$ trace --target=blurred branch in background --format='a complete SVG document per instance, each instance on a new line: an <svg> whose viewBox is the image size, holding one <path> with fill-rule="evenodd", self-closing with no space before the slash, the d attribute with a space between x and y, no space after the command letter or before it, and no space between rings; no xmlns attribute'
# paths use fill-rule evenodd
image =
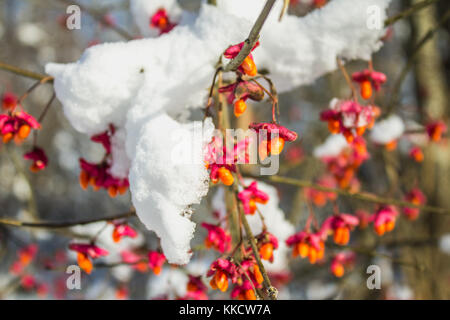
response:
<svg viewBox="0 0 450 320"><path fill-rule="evenodd" d="M393 24L398 21L402 19L408 18L411 15L422 9L427 7L441 0L423 0L421 1L415 2L414 4L405 10L387 19L384 24L385 26L386 27Z"/></svg>
<svg viewBox="0 0 450 320"><path fill-rule="evenodd" d="M111 221L121 219L129 218L135 216L135 210L131 210L131 211L119 214L102 217L98 217L90 219L86 219L77 221L66 221L58 222L54 221L40 222L28 222L10 219L4 219L0 218L0 224L9 226L18 227L34 228L51 229L67 228L79 225L84 225L104 221Z"/></svg>
<svg viewBox="0 0 450 320"><path fill-rule="evenodd" d="M28 204L28 210L27 212L33 220L38 220L39 218L38 208L37 208L35 192L34 191L34 187L30 180L26 171L22 165L21 159L17 156L16 151L12 148L6 146L6 151L14 166L19 173L27 184L29 189Z"/></svg>
<svg viewBox="0 0 450 320"><path fill-rule="evenodd" d="M38 80L42 80L48 77L47 75L40 74L14 66L11 65L6 63L0 62L0 69L10 72L14 74L29 78ZM52 82L50 79L48 82Z"/></svg>
<svg viewBox="0 0 450 320"><path fill-rule="evenodd" d="M439 49L439 43L436 30L450 18L450 8L439 18L439 11L436 5L432 5L413 17L412 22L415 31L413 41L418 43L419 50L413 54L416 59L415 70L418 97L421 107L421 118L425 121L429 119L447 119L449 107L448 85L445 76L442 55ZM420 174L424 190L429 197L429 202L439 206L450 207L450 150L437 145L429 145L426 150L424 163ZM415 286L424 298L438 299L444 297L446 292L448 293L447 286L443 282L441 276L446 268L442 263L442 253L436 245L418 250L405 251L404 255L418 261L426 261L430 272L429 277L422 277L420 281L415 281ZM416 227L420 234L424 234L430 238L448 231L447 224L443 217L430 214L423 224ZM410 280L417 275L409 273ZM418 4L419 0L412 0L412 4Z"/></svg>
<svg viewBox="0 0 450 320"><path fill-rule="evenodd" d="M328 192L332 192L343 196L365 201L381 204L390 204L405 207L411 207L418 208L424 211L442 214L450 215L450 209L436 207L430 206L425 206L414 204L410 202L400 200L392 198L381 197L371 193L365 192L353 192L345 189L325 187L326 186L319 185L307 180L293 179L293 178L278 176L258 176L259 179L265 180L274 183L278 183L291 185L304 188L312 188L321 191ZM250 175L246 175L249 177L256 178L256 176Z"/></svg>
<svg viewBox="0 0 450 320"><path fill-rule="evenodd" d="M419 58L421 49L426 45L428 41L432 40L435 35L439 30L450 18L450 10L447 10L446 12L436 25L431 28L418 42L413 49L411 54L406 64L399 75L394 84L390 99L386 107L386 116L392 113L399 102L400 96L400 91L403 83L406 77L417 61L417 60L424 61Z"/></svg>

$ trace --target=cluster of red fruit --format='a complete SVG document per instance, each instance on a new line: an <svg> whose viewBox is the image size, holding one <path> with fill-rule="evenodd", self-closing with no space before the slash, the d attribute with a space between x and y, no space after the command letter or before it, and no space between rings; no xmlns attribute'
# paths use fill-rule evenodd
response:
<svg viewBox="0 0 450 320"><path fill-rule="evenodd" d="M332 235L334 243L341 246L345 246L349 243L351 231L357 226L361 228L366 228L369 223L373 223L373 229L378 236L382 236L386 233L394 229L399 213L396 207L389 205L380 205L376 211L370 215L363 211L359 211L357 215L353 215L342 213L336 214L324 220L321 226L316 228L316 232L312 232L309 223L305 229L291 236L286 240L286 244L292 248L292 253L293 257L308 258L310 263L314 264L323 260L325 255L325 244L329 235ZM352 265L355 259L355 254L351 252L343 252L334 256L331 263L331 272L338 277L344 276L344 266L348 267ZM426 198L419 189L413 189L405 195L405 200L414 205L422 205L426 202ZM403 213L407 219L412 220L417 219L419 212L418 207L403 207ZM311 216L308 220L310 222Z"/></svg>
<svg viewBox="0 0 450 320"><path fill-rule="evenodd" d="M86 190L90 184L92 186L94 191L96 191L102 188L106 189L111 197L114 197L118 194L124 194L127 190L129 186L128 178L118 178L113 176L110 172L112 158L111 147L111 139L115 132L114 126L110 125L109 129L106 131L91 137L92 141L102 144L106 152L103 160L99 163L91 163L82 158L79 159L81 170L79 181L82 188Z"/></svg>
<svg viewBox="0 0 450 320"><path fill-rule="evenodd" d="M16 95L10 92L5 92L2 98L2 108L5 112L4 114L0 114L0 133L4 144L8 143L12 140L19 145L29 136L32 130L37 130L41 128L40 123L31 115L22 110L16 111L17 107L22 108L20 105ZM40 148L34 145L31 151L24 154L24 159L33 161L30 167L31 172L37 172L46 168L48 164L48 159L43 149Z"/></svg>

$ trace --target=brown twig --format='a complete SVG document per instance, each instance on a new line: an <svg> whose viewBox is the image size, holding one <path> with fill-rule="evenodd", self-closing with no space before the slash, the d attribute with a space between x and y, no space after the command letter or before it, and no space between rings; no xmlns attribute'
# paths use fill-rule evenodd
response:
<svg viewBox="0 0 450 320"><path fill-rule="evenodd" d="M210 87L207 103L205 110L205 113L204 118L206 119L210 112L210 108L213 102L213 95L217 77L222 70L222 67L219 65L214 74L212 83ZM219 87L220 89L220 86Z"/></svg>
<svg viewBox="0 0 450 320"><path fill-rule="evenodd" d="M56 96L54 90L50 99L46 105L43 111L39 117L37 121L40 123L41 123L49 109ZM33 135L33 146L36 146L37 142L38 132L37 130L34 130Z"/></svg>
<svg viewBox="0 0 450 320"><path fill-rule="evenodd" d="M45 75L37 73L24 69L14 66L1 62L0 63L0 69L3 70L19 75L29 78L39 80L43 80L43 79L48 77L48 75ZM51 82L54 80L52 79L47 82Z"/></svg>
<svg viewBox="0 0 450 320"><path fill-rule="evenodd" d="M261 84L254 78L253 77L250 81L254 82L256 84L269 96L272 101L272 120L275 124L277 121L277 119L275 115L275 111L278 110L278 97L271 92L269 91Z"/></svg>
<svg viewBox="0 0 450 320"><path fill-rule="evenodd" d="M50 99L38 119L38 122L41 123L49 109L56 96L55 92L54 91Z"/></svg>
<svg viewBox="0 0 450 320"><path fill-rule="evenodd" d="M261 298L256 287L254 286L253 282L250 278L247 272L246 271L238 261L235 261L236 265L241 269L248 282L250 283L252 288L255 293L256 296L258 300L261 300Z"/></svg>
<svg viewBox="0 0 450 320"><path fill-rule="evenodd" d="M352 94L354 101L357 101L357 92L355 87L348 73L342 63L341 59L339 57L335 60L337 60L337 64L342 73L343 74L346 81L352 92Z"/></svg>
<svg viewBox="0 0 450 320"><path fill-rule="evenodd" d="M29 88L19 99L17 103L19 104L17 105L21 105L26 98L27 98L29 94L33 91L39 86L46 83L46 82L50 82L53 81L53 77L49 76L46 76L38 81Z"/></svg>
<svg viewBox="0 0 450 320"><path fill-rule="evenodd" d="M264 75L261 75L264 79L269 85L271 94L276 98L275 104L276 114L277 112L277 117L280 118L280 112L278 94L275 85L274 85L272 80L268 77Z"/></svg>
<svg viewBox="0 0 450 320"><path fill-rule="evenodd" d="M288 9L290 1L291 0L283 0L283 6L281 12L280 11L279 21L281 21L284 15Z"/></svg>

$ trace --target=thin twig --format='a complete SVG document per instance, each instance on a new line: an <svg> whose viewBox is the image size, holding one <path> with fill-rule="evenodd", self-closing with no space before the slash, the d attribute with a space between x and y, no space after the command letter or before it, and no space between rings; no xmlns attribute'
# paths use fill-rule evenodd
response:
<svg viewBox="0 0 450 320"><path fill-rule="evenodd" d="M20 106L27 97L33 91L39 86L46 83L46 82L50 82L53 81L53 77L49 76L46 76L38 81L29 88L19 99L17 103L18 103Z"/></svg>
<svg viewBox="0 0 450 320"><path fill-rule="evenodd" d="M0 62L0 69L3 70L19 75L29 78L39 80L41 80L49 76L37 73L11 65L6 63ZM47 82L51 82L54 80L52 79Z"/></svg>
<svg viewBox="0 0 450 320"><path fill-rule="evenodd" d="M247 272L246 271L238 261L235 261L236 265L242 270L244 275L249 283L250 283L252 288L255 293L256 297L257 295L258 300L261 300L261 298L258 293L257 289L254 285L252 280L250 278Z"/></svg>
<svg viewBox="0 0 450 320"><path fill-rule="evenodd" d="M290 1L291 0L283 0L283 6L281 12L280 11L279 21L281 21L284 15L288 9Z"/></svg>
<svg viewBox="0 0 450 320"><path fill-rule="evenodd" d="M49 109L56 96L55 92L54 91L50 99L38 119L38 122L41 123Z"/></svg>
<svg viewBox="0 0 450 320"><path fill-rule="evenodd" d="M335 60L337 60L337 64L342 73L343 74L346 81L352 92L352 94L354 101L357 101L357 92L355 87L348 73L342 63L341 59L339 57Z"/></svg>
<svg viewBox="0 0 450 320"><path fill-rule="evenodd" d="M54 90L51 97L37 121L40 123L41 123L50 107L56 96ZM38 135L38 131L36 130L34 130L33 135L33 146L36 146L37 142Z"/></svg>
<svg viewBox="0 0 450 320"><path fill-rule="evenodd" d="M264 79L269 85L271 94L276 98L275 104L275 108L277 113L277 117L280 118L280 114L279 101L278 94L275 86L272 80L268 77L264 75L261 75Z"/></svg>
<svg viewBox="0 0 450 320"><path fill-rule="evenodd" d="M135 210L131 210L128 212L104 217L94 218L83 220L68 222L58 222L54 221L38 222L35 223L3 218L0 218L0 224L9 226L20 227L35 228L48 229L52 229L67 228L79 225L84 225L104 221L110 221L118 219L122 219L131 217L135 215Z"/></svg>
<svg viewBox="0 0 450 320"><path fill-rule="evenodd" d="M277 121L277 119L275 115L275 111L278 110L278 98L277 96L272 94L272 92L270 92L261 84L255 79L254 78L249 81L251 81L258 85L270 98L272 101L272 120L275 124Z"/></svg>
<svg viewBox="0 0 450 320"><path fill-rule="evenodd" d="M205 112L204 118L206 119L207 115L208 117L210 113L210 108L213 102L213 96L216 80L216 79L218 75L222 70L222 68L220 65L216 70L214 74L212 83L210 89L209 93L206 107Z"/></svg>

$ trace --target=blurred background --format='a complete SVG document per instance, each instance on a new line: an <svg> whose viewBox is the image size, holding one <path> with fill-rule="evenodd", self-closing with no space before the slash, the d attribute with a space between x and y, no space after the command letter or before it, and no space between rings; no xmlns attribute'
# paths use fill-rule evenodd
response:
<svg viewBox="0 0 450 320"><path fill-rule="evenodd" d="M339 280L329 273L329 264L314 266L298 259L291 261L291 281L286 284L285 299L450 299L450 216L442 214L423 212L416 221L400 221L393 232L379 238L371 229L355 230L359 250L354 269ZM31 144L0 146L0 217L28 221L73 221L107 216L129 211L131 207L130 194L111 199L105 191L84 191L78 184L80 156L92 162L100 161L103 155L102 147L74 130L65 118L59 101L55 100L46 116L37 143L44 148L49 159L48 168L36 174L31 173L22 155L30 150ZM113 255L89 276L83 275L82 290L67 290L65 266L75 263L75 256L68 252L67 245L74 238L87 239L110 232L105 222L57 229L18 228L0 224L0 299L112 299L119 298L146 299L158 296L157 288L172 285L163 279L154 280L153 274L114 264L120 261L120 255ZM82 11L82 29L69 31L65 26L65 12L69 3L64 0L0 0L0 62L43 74L46 62L75 62L87 47L99 43L125 40L115 26L137 38L139 33L129 12L129 4L127 0L77 1L87 9ZM409 63L411 67L399 89L399 101L392 109L412 126L427 123L430 119L447 121L449 112L450 22L438 23L450 9L450 1L438 1L417 13L394 24L388 31L383 48L373 57L374 68L388 75L388 81L375 101L384 111L394 91L395 83ZM425 161L419 165L408 158L410 144L421 137L408 136L401 139L397 150L389 152L370 143L369 150L371 157L358 171L360 188L377 194L400 199L404 193L414 187L420 188L427 197L429 205L450 209L450 150L447 139L438 144L428 144L424 147ZM322 143L329 134L326 123L319 121L319 113L327 108L330 99L348 94L348 87L340 72L336 71L321 78L312 86L302 87L280 96L281 122L290 129L300 133L302 139L289 147L281 164L280 175L316 181L325 170L325 166L312 155L314 147ZM281 206L289 220L300 230L304 225L308 214L304 190L289 186L274 184L280 191ZM44 109L52 94L52 84L44 84L35 89L24 103L25 110L37 117ZM36 81L0 70L0 93L13 92L20 96ZM33 242L39 246L33 262L23 274L11 271L20 250ZM127 244L146 250L157 247L157 237L144 229L136 218L129 220L141 235ZM259 103L248 110L234 125L243 126L251 121L270 117L270 103ZM340 196L338 202L341 212L354 212L359 209L374 212L374 204ZM382 268L382 290L368 290L366 284L368 265L377 264ZM292 1L291 14L303 15L316 8L311 1ZM393 0L388 14L392 16L420 1L410 0ZM200 221L211 212L210 196L194 216L194 220ZM331 214L333 207L330 203L314 210L320 221ZM201 0L179 0L186 10L197 11ZM420 51L415 50L416 45L429 30L433 30L433 36ZM367 63L355 61L346 66L350 73L367 67ZM192 244L200 243L205 230L197 230L198 235ZM109 235L98 238L107 242Z"/></svg>

